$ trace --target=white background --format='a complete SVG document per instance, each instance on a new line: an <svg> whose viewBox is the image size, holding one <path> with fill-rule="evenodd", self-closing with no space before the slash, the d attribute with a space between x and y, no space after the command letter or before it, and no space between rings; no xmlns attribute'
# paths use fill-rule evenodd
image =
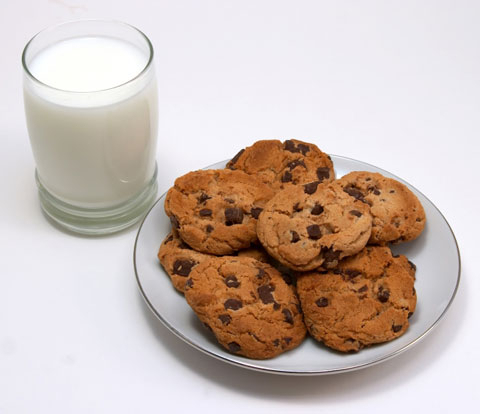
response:
<svg viewBox="0 0 480 414"><path fill-rule="evenodd" d="M322 412L335 413L466 412L478 407L480 276L477 264L480 144L480 2L459 0L443 1L228 1L0 0L0 180L0 413L122 413L157 412L285 413ZM355 158L382 167L410 182L436 204L453 228L462 254L462 281L455 301L441 324L416 347L385 363L352 373L321 377L284 377L253 372L212 359L175 338L147 309L136 287L132 259L136 227L110 237L92 238L73 236L51 225L40 211L34 180L34 165L23 114L20 56L24 45L37 31L55 23L86 17L113 18L131 23L146 33L154 44L160 96L160 124L158 154L160 194L167 190L176 176L231 157L241 148L260 138L295 138L314 142L326 152Z"/></svg>

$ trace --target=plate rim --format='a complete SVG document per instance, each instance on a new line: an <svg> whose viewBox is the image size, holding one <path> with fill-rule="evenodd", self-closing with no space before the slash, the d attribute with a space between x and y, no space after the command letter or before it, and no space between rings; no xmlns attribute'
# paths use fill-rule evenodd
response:
<svg viewBox="0 0 480 414"><path fill-rule="evenodd" d="M329 375L350 372L373 366L386 361L410 349L422 340L438 325L452 305L458 291L461 278L461 257L458 242L451 226L439 208L422 192L412 185L396 175L384 169L369 163L344 156L329 154L332 157L353 162L359 162L366 166L371 167L394 178L410 187L427 199L439 214L446 224L455 244L458 263L458 272L456 279L455 287L447 304L436 320L420 335L402 347L388 354L369 362L337 368L322 370L291 370L279 369L257 365L253 362L244 362L231 359L226 356L217 354L198 345L189 339L181 332L173 326L171 326L155 308L148 297L141 283L137 267L137 249L139 238L145 222L151 212L155 209L157 205L166 195L168 190L161 194L145 214L141 221L140 225L135 238L133 253L133 263L135 276L139 290L149 309L162 323L169 331L189 345L205 354L234 366L265 373L290 376L308 376ZM228 162L228 160L216 162L202 169L209 169L218 164Z"/></svg>

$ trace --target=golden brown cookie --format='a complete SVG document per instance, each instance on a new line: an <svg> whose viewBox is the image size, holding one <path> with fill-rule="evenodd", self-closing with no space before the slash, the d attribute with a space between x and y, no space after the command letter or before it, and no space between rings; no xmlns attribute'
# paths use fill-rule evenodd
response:
<svg viewBox="0 0 480 414"><path fill-rule="evenodd" d="M197 251L218 255L230 254L238 250L247 248L257 240L256 231L257 218L266 203L273 195L273 191L256 177L249 175L242 171L226 170L203 170L191 172L176 179L174 186L168 191L165 201L165 210L181 239Z"/></svg>
<svg viewBox="0 0 480 414"><path fill-rule="evenodd" d="M416 295L414 287L415 267L405 256L392 256L389 247L367 246L357 255L341 260L337 268L326 272L312 272L303 274L298 278L297 289L308 330L313 337L327 346L342 352L357 351L366 346L392 340L402 335L409 326L408 318L413 314L416 304Z"/></svg>
<svg viewBox="0 0 480 414"><path fill-rule="evenodd" d="M415 194L405 185L394 179L386 177L378 173L362 171L355 171L344 176L334 183L339 186L352 197L369 205L371 214L373 218L371 235L369 243L374 244L384 244L388 242L393 243L412 240L419 236L425 227L426 219L424 209Z"/></svg>
<svg viewBox="0 0 480 414"><path fill-rule="evenodd" d="M306 271L321 267L326 268L331 268L335 267L339 259L359 252L366 244L370 236L372 218L371 218L368 205L352 198L340 189L329 184L321 184L314 182L299 186L292 186L277 193L266 205L264 211L260 214L257 227L257 233L260 241L269 254L286 266L297 271Z"/></svg>
<svg viewBox="0 0 480 414"><path fill-rule="evenodd" d="M286 284L278 271L268 264L246 257L214 257L203 262L193 269L186 282L185 298L202 322L211 329L220 344L232 353L256 359L267 359L297 347L303 340L306 334L306 330L297 298L292 288Z"/></svg>
<svg viewBox="0 0 480 414"><path fill-rule="evenodd" d="M302 184L314 181L329 182L335 178L333 164L329 156L321 151L316 145L292 139L284 142L277 140L261 140L246 148L241 150L232 160L227 163L227 168L244 171L249 174L258 176L263 182L269 185L276 191L292 184Z"/></svg>

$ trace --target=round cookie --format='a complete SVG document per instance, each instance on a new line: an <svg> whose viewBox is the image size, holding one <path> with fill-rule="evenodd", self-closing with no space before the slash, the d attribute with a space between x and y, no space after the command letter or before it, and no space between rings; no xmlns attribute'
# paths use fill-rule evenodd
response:
<svg viewBox="0 0 480 414"><path fill-rule="evenodd" d="M260 214L257 226L257 233L260 241L269 254L286 266L297 271L306 271L321 267L326 268L332 268L336 266L339 259L359 252L366 244L370 236L372 219L369 212L369 206L352 198L340 189L329 184L321 184L314 182L299 186L292 186L277 193L266 205L264 211Z"/></svg>
<svg viewBox="0 0 480 414"><path fill-rule="evenodd" d="M212 256L194 250L181 240L176 231L172 230L162 242L157 255L162 266L170 278L173 285L178 291L183 293L185 289L185 283L192 269L204 260Z"/></svg>
<svg viewBox="0 0 480 414"><path fill-rule="evenodd" d="M344 176L335 182L347 193L370 206L370 211L373 218L371 235L369 244L384 244L388 242L393 243L412 240L419 236L425 227L426 219L424 209L417 197L408 187L396 180L377 173L362 171L355 171Z"/></svg>
<svg viewBox="0 0 480 414"><path fill-rule="evenodd" d="M277 191L291 184L302 184L314 181L327 182L334 180L334 171L333 164L329 156L321 151L316 145L292 139L284 142L277 140L261 140L246 148L241 150L232 160L227 163L227 168L244 171L249 174L258 176L264 182Z"/></svg>
<svg viewBox="0 0 480 414"><path fill-rule="evenodd" d="M416 295L414 287L415 267L405 256L392 256L389 247L368 246L358 254L341 261L336 269L324 273L318 272L305 273L297 279L297 289L309 334L329 347L342 352L357 351L367 346L392 340L402 335L409 326L408 318L413 314L416 304Z"/></svg>
<svg viewBox="0 0 480 414"><path fill-rule="evenodd" d="M255 359L267 359L297 347L303 340L306 334L306 330L297 298L293 290L283 279L278 271L268 264L246 257L213 257L200 264L192 270L186 284L185 298L199 318L214 334L220 344L232 353Z"/></svg>
<svg viewBox="0 0 480 414"><path fill-rule="evenodd" d="M257 178L240 171L234 171L226 170L202 170L191 172L176 179L174 186L168 191L165 201L165 210L171 221L173 228L177 230L182 240L196 250L205 253L220 255L230 254L238 250L247 248L257 240L256 231L257 218L266 203L273 195L272 190Z"/></svg>

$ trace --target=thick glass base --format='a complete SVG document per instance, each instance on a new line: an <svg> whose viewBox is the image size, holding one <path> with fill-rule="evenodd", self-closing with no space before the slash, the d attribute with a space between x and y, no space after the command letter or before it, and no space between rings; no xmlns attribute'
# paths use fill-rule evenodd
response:
<svg viewBox="0 0 480 414"><path fill-rule="evenodd" d="M117 232L127 228L131 226L140 220L155 201L157 196L158 187L157 182L157 168L155 168L155 172L151 180L143 191L134 197L119 205L110 208L92 209L81 208L70 204L60 200L51 194L42 184L36 171L35 176L42 208L47 215L55 222L61 226L73 232L91 236L109 234Z"/></svg>

